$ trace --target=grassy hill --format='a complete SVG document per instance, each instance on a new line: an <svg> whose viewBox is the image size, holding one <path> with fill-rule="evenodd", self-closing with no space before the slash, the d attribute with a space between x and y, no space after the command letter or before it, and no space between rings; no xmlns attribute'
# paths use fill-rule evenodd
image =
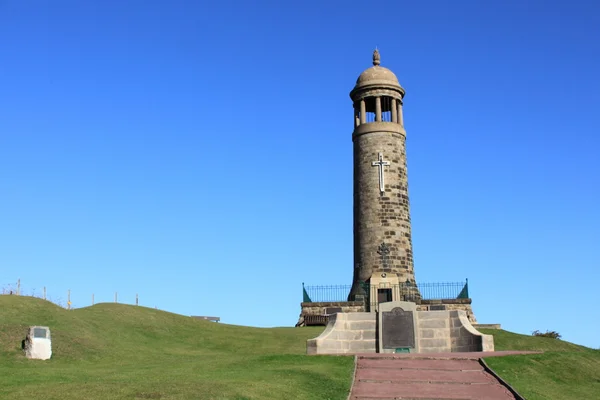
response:
<svg viewBox="0 0 600 400"><path fill-rule="evenodd" d="M143 307L107 303L70 311L38 298L0 295L0 399L159 399L290 399L345 399L350 386L353 368L353 357L319 356L304 356L306 339L319 335L323 328L253 328L214 323ZM489 358L485 362L529 400L544 399L600 399L600 351L553 339L521 335L499 330L481 330L494 335L496 350L542 350L545 354ZM48 325L52 334L53 356L49 361L26 360L20 346L29 325Z"/></svg>
<svg viewBox="0 0 600 400"><path fill-rule="evenodd" d="M207 399L345 399L350 386L353 367L353 357L309 357L304 355L306 339L319 335L321 328L253 328L214 323L143 307L107 303L69 311L41 299L17 296L0 296L0 398L5 399ZM21 342L29 325L48 325L52 331L53 358L47 361L27 360L21 350Z"/></svg>
<svg viewBox="0 0 600 400"><path fill-rule="evenodd" d="M481 329L482 333L494 335L495 346L496 350L528 350L543 351L543 354L486 358L486 363L522 395L529 400L559 399L564 400L600 399L600 350L595 350L556 339L523 335L500 330L488 330Z"/></svg>

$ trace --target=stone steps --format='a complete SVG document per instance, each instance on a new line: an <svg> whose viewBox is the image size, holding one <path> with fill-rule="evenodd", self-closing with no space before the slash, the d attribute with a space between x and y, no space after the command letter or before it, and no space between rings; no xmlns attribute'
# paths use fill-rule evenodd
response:
<svg viewBox="0 0 600 400"><path fill-rule="evenodd" d="M493 376L486 371L475 356L470 359L449 359L445 357L437 360L433 354L423 358L403 358L379 356L358 356L353 387L349 399L356 400L409 400L463 400L474 399L504 400L515 399L513 394Z"/></svg>

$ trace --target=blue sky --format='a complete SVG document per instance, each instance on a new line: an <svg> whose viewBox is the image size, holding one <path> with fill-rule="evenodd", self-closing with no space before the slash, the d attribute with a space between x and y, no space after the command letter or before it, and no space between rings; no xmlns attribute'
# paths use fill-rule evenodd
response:
<svg viewBox="0 0 600 400"><path fill-rule="evenodd" d="M93 292L97 301L112 301L116 291L121 302L133 303L138 292L140 304L186 315L217 315L226 323L260 326L293 326L300 314L301 284L350 284L352 276L352 106L348 95L361 71L370 66L372 50L378 45L383 66L393 69L407 93L404 107L416 277L419 282L469 281L475 314L481 323L501 323L505 329L527 334L534 330L557 330L567 340L599 348L600 312L598 306L600 217L599 113L600 72L600 5L590 1L457 1L384 1L369 6L366 2L120 1L0 1L0 282L5 288L20 279L26 294L46 288L51 299L65 302L69 288L74 307L88 306Z"/></svg>

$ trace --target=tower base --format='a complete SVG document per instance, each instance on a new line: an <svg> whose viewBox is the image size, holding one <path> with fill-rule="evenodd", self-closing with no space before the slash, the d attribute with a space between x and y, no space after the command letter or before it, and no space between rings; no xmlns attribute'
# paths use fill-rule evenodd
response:
<svg viewBox="0 0 600 400"><path fill-rule="evenodd" d="M494 351L493 336L480 333L470 323L464 311L417 311L417 304L408 302L385 302L384 311L377 313L362 312L348 313L337 313L330 316L327 327L321 335L307 341L307 354L331 354L388 353L404 352L419 353L469 352Z"/></svg>
<svg viewBox="0 0 600 400"><path fill-rule="evenodd" d="M376 304L371 305L363 301L349 301L345 302L305 302L301 303L301 312L296 327L307 326L326 326L331 316L337 313L345 313L370 312L374 314L377 309ZM419 300L415 301L417 311L464 311L470 324L478 324L471 305L472 301L469 297L465 299L449 299Z"/></svg>

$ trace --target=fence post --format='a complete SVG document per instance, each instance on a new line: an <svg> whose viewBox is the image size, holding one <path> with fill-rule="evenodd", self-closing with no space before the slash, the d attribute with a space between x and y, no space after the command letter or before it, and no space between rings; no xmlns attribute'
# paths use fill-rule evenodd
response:
<svg viewBox="0 0 600 400"><path fill-rule="evenodd" d="M92 305L96 304L94 302L94 293L92 293Z"/></svg>
<svg viewBox="0 0 600 400"><path fill-rule="evenodd" d="M17 283L17 287L16 294L19 295L20 295L20 279L18 279Z"/></svg>
<svg viewBox="0 0 600 400"><path fill-rule="evenodd" d="M70 310L71 308L71 303L70 296L71 292L69 288L68 292L67 305L67 309Z"/></svg>

